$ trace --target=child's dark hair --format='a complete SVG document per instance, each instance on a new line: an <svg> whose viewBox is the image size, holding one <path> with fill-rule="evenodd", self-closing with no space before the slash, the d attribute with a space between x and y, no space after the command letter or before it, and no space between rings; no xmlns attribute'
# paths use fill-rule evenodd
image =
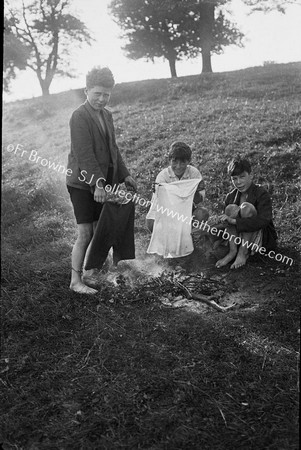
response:
<svg viewBox="0 0 301 450"><path fill-rule="evenodd" d="M244 171L250 174L251 172L251 166L248 160L242 158L238 156L231 160L231 161L228 165L227 169L228 173L231 177L240 175Z"/></svg>
<svg viewBox="0 0 301 450"><path fill-rule="evenodd" d="M179 159L183 161L189 161L191 160L192 152L190 146L185 143L180 141L177 141L172 143L170 149L168 157L169 157L169 160L174 159Z"/></svg>
<svg viewBox="0 0 301 450"><path fill-rule="evenodd" d="M113 75L111 71L108 67L105 67L101 68L100 66L96 66L89 71L86 76L86 89L90 89L96 86L102 86L108 88L113 88L115 84L115 81Z"/></svg>

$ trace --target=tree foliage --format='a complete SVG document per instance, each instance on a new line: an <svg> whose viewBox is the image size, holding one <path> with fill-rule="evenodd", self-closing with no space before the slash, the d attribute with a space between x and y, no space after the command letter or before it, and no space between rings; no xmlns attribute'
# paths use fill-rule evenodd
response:
<svg viewBox="0 0 301 450"><path fill-rule="evenodd" d="M211 71L211 52L220 53L224 46L232 44L241 44L242 34L225 16L220 6L224 4L225 0L210 1L194 0L112 0L109 6L111 13L123 31L128 43L123 47L128 57L132 59L145 58L152 61L156 57L163 57L168 60L172 76L176 76L175 62L185 57L192 58L202 53L203 59L203 71Z"/></svg>
<svg viewBox="0 0 301 450"><path fill-rule="evenodd" d="M245 4L251 7L251 12L260 11L267 13L273 11L277 11L283 13L285 13L287 7L293 5L301 5L300 0L243 0Z"/></svg>
<svg viewBox="0 0 301 450"><path fill-rule="evenodd" d="M6 5L6 19L9 23L11 32L16 40L29 50L29 56L26 62L26 66L34 71L38 78L42 91L43 95L48 95L50 85L55 75L63 75L72 76L69 65L68 58L72 45L76 44L90 43L91 37L84 23L69 12L71 0L22 0L18 0L18 8L11 6L12 2ZM9 39L5 44L5 48L8 53L11 51L11 42Z"/></svg>
<svg viewBox="0 0 301 450"><path fill-rule="evenodd" d="M30 50L28 46L24 45L12 32L10 23L8 19L4 17L4 47L3 70L3 83L4 91L8 92L10 88L10 84L12 80L16 78L17 72L19 70L25 70L28 59L30 54Z"/></svg>

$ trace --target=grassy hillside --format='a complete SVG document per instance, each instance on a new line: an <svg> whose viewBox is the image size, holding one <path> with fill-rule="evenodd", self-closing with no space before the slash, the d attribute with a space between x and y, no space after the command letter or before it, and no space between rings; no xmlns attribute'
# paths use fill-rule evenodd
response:
<svg viewBox="0 0 301 450"><path fill-rule="evenodd" d="M193 163L200 168L206 182L208 207L212 217L221 212L224 196L230 187L225 164L238 151L252 161L256 180L267 187L273 198L275 223L279 236L279 253L294 259L292 266L258 256L251 257L246 267L234 272L227 268L217 271L214 267L215 258L196 254L176 268L144 254L150 238L144 227L145 207L136 208L136 262L121 264L122 277L110 272L105 275L99 294L93 299L70 293L68 289L70 256L76 230L63 174L70 145L68 121L72 112L83 100L82 90L5 104L3 114L2 268L3 303L2 408L2 441L5 449L180 449L297 449L297 381L298 325L300 290L299 260L300 238L301 63L261 67L233 72L116 85L111 104L119 146L128 166L138 182L140 196L150 199L151 185L158 171L167 165L167 149L174 140L184 140L193 147ZM180 308L164 306L162 298L173 300L182 293L173 281L174 274L181 278L195 274L194 290L205 293L220 292L220 303L226 305L234 299L240 307L223 314L191 302Z"/></svg>

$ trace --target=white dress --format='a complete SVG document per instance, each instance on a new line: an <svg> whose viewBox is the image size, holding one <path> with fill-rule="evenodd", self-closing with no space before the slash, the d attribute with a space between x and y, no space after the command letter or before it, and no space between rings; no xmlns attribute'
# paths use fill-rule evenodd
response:
<svg viewBox="0 0 301 450"><path fill-rule="evenodd" d="M153 202L147 217L149 219L154 219L154 225L150 243L146 253L156 253L166 258L173 258L182 257L192 253L194 248L191 233L191 222L193 198L200 180L201 179L192 179L176 181L171 183L160 183L157 187L156 192L153 196Z"/></svg>

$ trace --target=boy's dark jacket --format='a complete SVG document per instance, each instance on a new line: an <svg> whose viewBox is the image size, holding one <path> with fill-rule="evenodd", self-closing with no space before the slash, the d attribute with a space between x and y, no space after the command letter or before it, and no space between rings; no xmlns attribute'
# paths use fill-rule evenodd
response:
<svg viewBox="0 0 301 450"><path fill-rule="evenodd" d="M237 217L236 222L236 227L238 232L250 232L257 231L261 229L263 230L263 237L262 246L269 250L276 248L277 234L272 219L272 201L270 195L264 188L259 185L252 183L247 192L246 202L253 204L257 211L257 216L249 218L245 218ZM226 195L225 206L231 204L235 204L239 205L241 193L236 188Z"/></svg>
<svg viewBox="0 0 301 450"><path fill-rule="evenodd" d="M111 112L105 108L103 111L103 117L106 127L107 135L102 128L95 112L86 99L84 104L80 105L73 113L70 120L71 144L71 149L68 158L68 163L67 167L69 171L66 177L67 185L81 189L88 190L95 185L97 180L107 179L109 167L112 167L112 185L121 183L129 174L116 143L113 121Z"/></svg>

